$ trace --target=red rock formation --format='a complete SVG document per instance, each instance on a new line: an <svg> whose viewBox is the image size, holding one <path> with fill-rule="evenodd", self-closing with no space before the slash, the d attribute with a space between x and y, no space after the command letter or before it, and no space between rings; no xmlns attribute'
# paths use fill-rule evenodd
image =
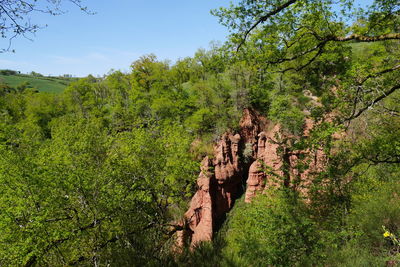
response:
<svg viewBox="0 0 400 267"><path fill-rule="evenodd" d="M232 207L233 199L235 196L242 179L240 166L238 158L240 135L233 135L229 133L225 133L222 137L218 144L214 148L214 153L215 157L213 161L214 171L216 183L214 195L215 205L214 219L217 220L221 219L225 214Z"/></svg>
<svg viewBox="0 0 400 267"><path fill-rule="evenodd" d="M234 200L237 196L243 180L242 171L239 160L239 150L241 138L239 134L225 133L214 147L214 157L212 161L206 156L202 162L200 175L197 180L198 189L191 201L189 210L185 214L185 220L190 231L191 246L195 246L198 242L211 240L213 231L217 224L223 220L225 215L232 207ZM184 235L178 232L178 239L182 239ZM183 243L182 240L178 240L178 243Z"/></svg>
<svg viewBox="0 0 400 267"><path fill-rule="evenodd" d="M298 191L307 197L309 185L312 183L312 175L321 172L326 164L326 157L322 150L310 151L312 150L293 151L286 143L280 143L276 140L276 136L280 136L288 139L297 137L291 136L282 136L279 125L278 124L273 127L258 134L258 150L256 160L250 167L247 183L247 188L245 198L245 202L251 202L251 200L258 192L260 193L270 187L288 186ZM307 137L314 125L311 120L305 120L303 137ZM308 167L304 171L300 172L297 165L307 163ZM286 167L284 171L282 167L285 163ZM302 156L300 161L300 155Z"/></svg>
<svg viewBox="0 0 400 267"><path fill-rule="evenodd" d="M257 113L256 111L249 109L245 109L244 108L242 117L239 123L240 129L240 135L242 138L244 143L249 143L253 144L256 140L257 135L265 128L267 124L267 120L262 116Z"/></svg>
<svg viewBox="0 0 400 267"><path fill-rule="evenodd" d="M308 178L309 174L323 169L325 159L322 151L291 151L284 142L276 140L277 135L282 137L280 126L271 123L254 111L245 108L240 124L239 134L225 133L214 147L212 160L207 157L202 161L200 174L197 181L198 189L191 201L189 210L185 214L185 221L189 229L184 233L178 233L178 244L183 244L183 238L188 238L192 247L202 241L210 241L214 231L224 219L226 214L232 207L236 198L242 193L243 182L247 179L247 188L245 194L245 201L249 202L257 194L272 186L290 186L294 189L306 187L310 182ZM308 161L310 166L306 171L300 172L296 167L300 161L299 154L307 155L300 160L304 162ZM306 120L304 134L308 135L313 125L311 121ZM243 149L252 148L248 155L242 155ZM244 156L249 157L247 162L239 160ZM284 171L282 166L286 166Z"/></svg>
<svg viewBox="0 0 400 267"><path fill-rule="evenodd" d="M266 175L263 169L262 161L261 160L257 160L253 162L253 163L250 167L249 171L249 175L246 184L247 182L247 188L245 198L245 202L251 202L251 200L256 194L258 192L262 191L262 190L265 186L266 179Z"/></svg>
<svg viewBox="0 0 400 267"><path fill-rule="evenodd" d="M211 240L213 231L213 226L212 205L213 207L212 199L210 191L210 185L212 181L213 175L210 171L211 166L211 162L206 156L201 163L201 171L199 176L197 180L198 189L192 199L189 210L185 214L185 218L192 233L191 238L193 244L194 244L200 241L204 241ZM178 233L178 238L184 238L184 234ZM182 240L177 239L182 243Z"/></svg>
<svg viewBox="0 0 400 267"><path fill-rule="evenodd" d="M258 134L257 155L256 159L250 167L248 177L247 184L247 188L245 198L245 202L251 202L251 199L255 196L257 192L262 192L265 187L276 185L275 181L278 176L282 176L282 173L280 169L282 165L282 161L277 152L278 146L274 141L275 134L279 131L280 128L279 125L275 125L272 129L266 132L262 132Z"/></svg>
<svg viewBox="0 0 400 267"><path fill-rule="evenodd" d="M185 214L186 223L189 229L188 233L178 233L178 243L183 243L182 239L188 235L191 242L191 246L195 246L198 242L211 240L213 231L223 220L227 212L232 208L234 201L242 190L243 181L248 177L243 171L245 166L240 161L240 151L245 143L255 144L256 149L256 136L264 123L255 111L245 109L240 124L241 128L240 133L234 134L229 132L224 134L214 148L212 161L207 157L202 161L200 174L197 181L198 189L191 201L189 210Z"/></svg>

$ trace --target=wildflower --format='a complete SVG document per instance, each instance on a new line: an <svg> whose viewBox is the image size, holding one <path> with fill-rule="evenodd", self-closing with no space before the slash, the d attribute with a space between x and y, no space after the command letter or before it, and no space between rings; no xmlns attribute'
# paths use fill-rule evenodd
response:
<svg viewBox="0 0 400 267"><path fill-rule="evenodd" d="M384 231L386 232L382 235L385 237L387 237L391 236L391 233L387 231Z"/></svg>

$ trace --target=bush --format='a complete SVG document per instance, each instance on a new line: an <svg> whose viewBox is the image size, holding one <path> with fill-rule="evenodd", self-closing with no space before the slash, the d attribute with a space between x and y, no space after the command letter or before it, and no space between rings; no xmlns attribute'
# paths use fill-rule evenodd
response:
<svg viewBox="0 0 400 267"><path fill-rule="evenodd" d="M352 209L352 212L349 217L349 223L346 227L345 231L345 238L341 238L341 242L338 234L330 233L334 238L331 243L326 242L326 254L328 255L326 263L329 266L385 266L387 262L392 261L397 262L400 260L399 247L390 238L383 235L386 230L397 237L399 236L400 228L400 199L398 193L400 190L400 183L391 183L380 184L379 189L358 195Z"/></svg>
<svg viewBox="0 0 400 267"><path fill-rule="evenodd" d="M284 96L280 95L275 97L273 102L272 102L270 110L268 115L270 119L276 122L281 123L282 127L287 131L292 134L298 135L302 134L303 130L304 120L304 115L302 111L297 107L290 102L292 101L289 96Z"/></svg>
<svg viewBox="0 0 400 267"><path fill-rule="evenodd" d="M286 266L307 265L316 246L318 239L314 223L310 220L303 204L299 202L292 192L278 191L271 192L266 195L261 195L255 198L251 204L243 204L234 210L228 223L229 228L226 233L227 246L224 251L229 255L230 254L241 264L256 266Z"/></svg>
<svg viewBox="0 0 400 267"><path fill-rule="evenodd" d="M361 199L354 204L353 213L351 217L351 225L360 230L361 238L360 236L361 242L377 249L384 249L391 250L393 245L389 240L383 238L383 226L390 232L398 236L400 235L400 198L399 194L400 190L400 183L393 182L395 183L388 183L384 184L377 190L367 195L362 199Z"/></svg>
<svg viewBox="0 0 400 267"><path fill-rule="evenodd" d="M326 266L337 267L345 267L349 266L360 267L381 266L385 266L385 258L381 256L374 255L366 248L362 246L357 242L347 242L341 249L337 250L333 250L329 251L328 256L329 254L328 260L325 262Z"/></svg>
<svg viewBox="0 0 400 267"><path fill-rule="evenodd" d="M17 71L6 69L2 70L0 70L0 74L3 75L17 75L18 73Z"/></svg>

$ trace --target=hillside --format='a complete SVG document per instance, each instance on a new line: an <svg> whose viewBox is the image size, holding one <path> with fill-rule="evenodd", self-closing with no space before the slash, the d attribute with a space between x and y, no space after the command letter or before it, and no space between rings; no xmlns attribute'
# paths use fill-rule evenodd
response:
<svg viewBox="0 0 400 267"><path fill-rule="evenodd" d="M28 86L37 89L41 92L55 93L57 94L62 92L72 81L76 81L78 79L76 78L52 77L53 76L38 76L23 74L11 74L7 75L0 73L0 83L4 83L11 87L16 88L24 83L28 83Z"/></svg>

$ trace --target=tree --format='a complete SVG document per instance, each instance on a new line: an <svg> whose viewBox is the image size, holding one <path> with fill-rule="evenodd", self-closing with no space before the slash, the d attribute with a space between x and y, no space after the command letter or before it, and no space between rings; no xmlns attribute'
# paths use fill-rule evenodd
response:
<svg viewBox="0 0 400 267"><path fill-rule="evenodd" d="M316 1L290 0L284 2L273 0L266 1L246 0L230 7L212 11L213 14L219 17L221 23L226 26L233 32L231 36L231 43L240 54L259 53L263 54L262 62L269 70L282 74L289 72L295 73L310 70L322 60L326 62L318 67L331 65L338 67L340 62L345 62L348 57L342 53L342 58L338 53L343 52L346 47L350 47L353 51L356 43L378 43L384 46L389 54L399 55L398 44L400 37L400 5L398 1L383 0L375 1L371 6L363 9L354 6L354 0L341 0L339 10L332 0ZM344 99L346 116L342 118L344 122L348 122L357 117L400 88L400 84L398 72L400 69L396 55L369 66L362 71L358 70L346 86L347 95ZM332 73L323 73L330 75L338 74L338 68ZM368 67L370 72L364 72Z"/></svg>
<svg viewBox="0 0 400 267"><path fill-rule="evenodd" d="M75 5L83 11L83 12L90 13L87 7L83 5L84 1L80 0L27 0L0 0L0 33L2 38L10 40L8 46L0 48L0 53L10 51L12 40L18 36L22 36L29 39L31 35L45 26L31 22L30 17L36 13L45 13L51 15L60 15L66 12L61 5L65 2L69 2Z"/></svg>
<svg viewBox="0 0 400 267"><path fill-rule="evenodd" d="M130 266L160 259L163 245L169 240L170 223L173 219L171 212L184 202L192 187L193 179L198 168L188 151L191 140L182 127L176 124L164 128L152 126L134 128L130 131L116 132L104 126L96 110L87 110L87 119L73 113L63 114L54 96L37 94L36 96L26 95L29 100L24 109L21 120L13 125L12 118L1 112L0 135L0 179L1 191L0 204L2 211L0 215L1 234L0 241L0 266L22 265L26 266L39 265L107 265ZM17 127L24 130L18 132ZM50 134L41 134L42 131Z"/></svg>
<svg viewBox="0 0 400 267"><path fill-rule="evenodd" d="M242 206L235 207L228 222L229 228L226 233L226 238L227 244L224 253L235 257L240 260L240 265L267 266L308 266L307 261L310 261L312 254L317 248L316 244L319 237L314 223L308 217L304 204L293 196L293 192L277 191L269 190L262 195L258 196L250 204L238 203Z"/></svg>

